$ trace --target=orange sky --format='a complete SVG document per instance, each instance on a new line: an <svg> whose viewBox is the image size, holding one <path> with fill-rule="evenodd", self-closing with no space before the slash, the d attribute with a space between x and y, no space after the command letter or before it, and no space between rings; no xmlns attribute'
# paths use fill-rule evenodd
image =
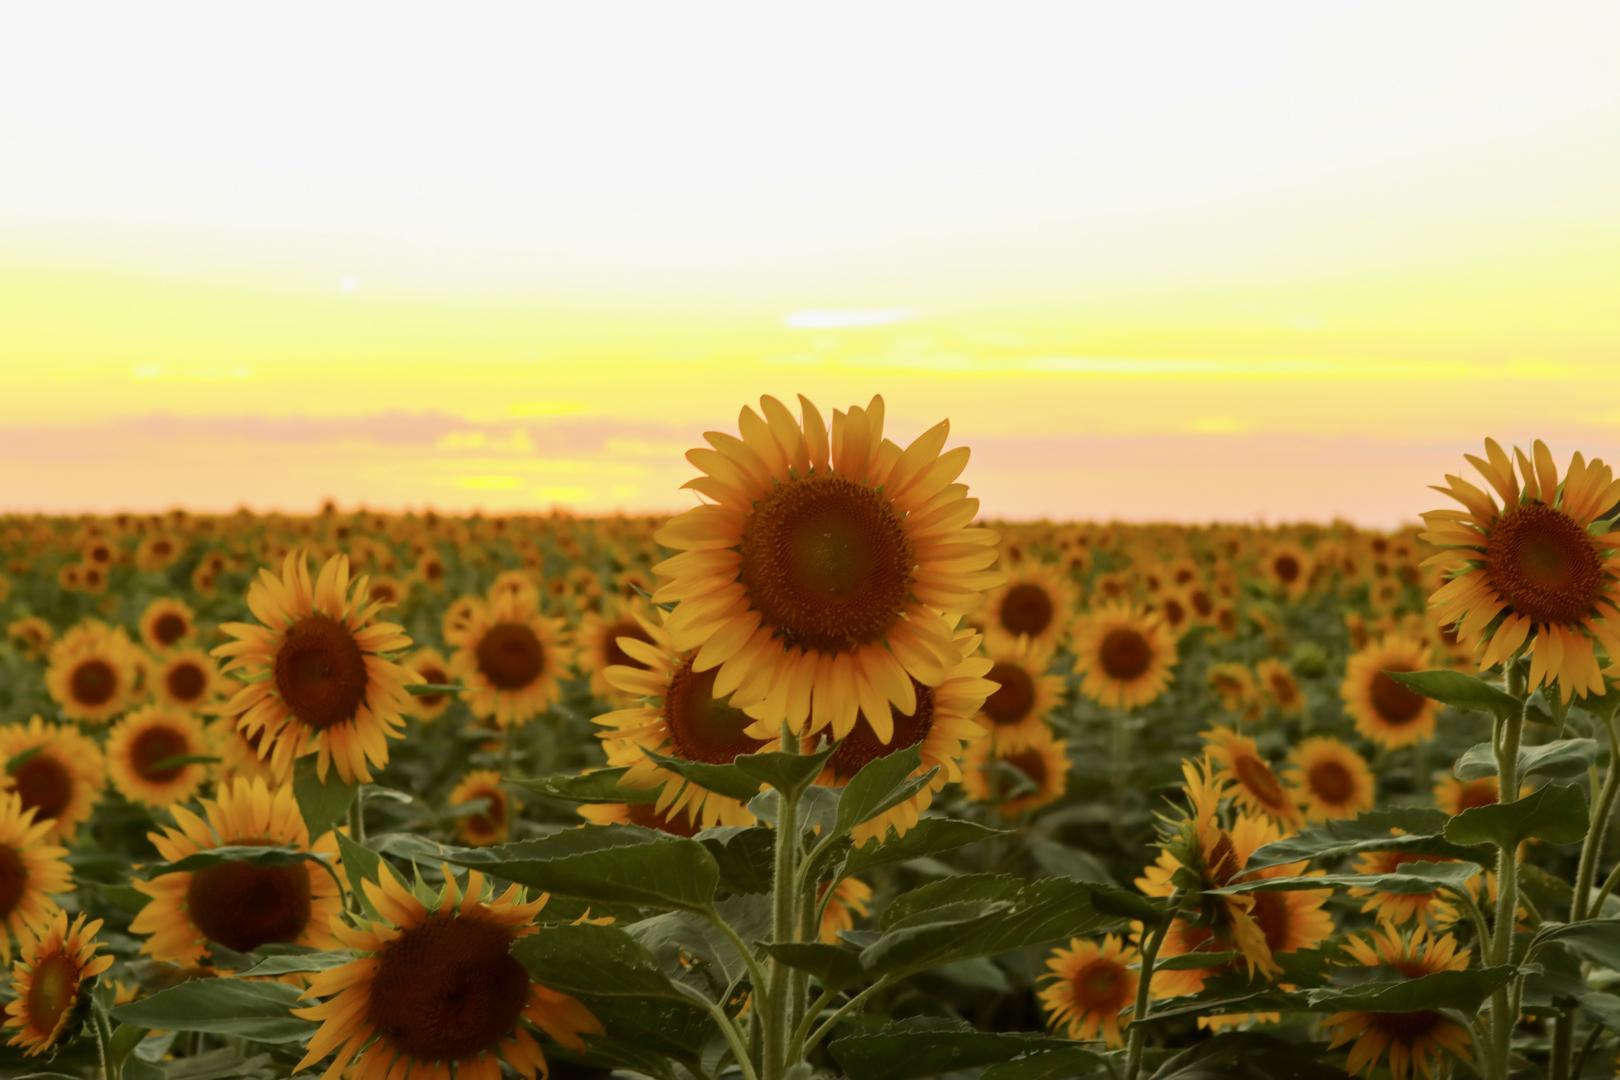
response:
<svg viewBox="0 0 1620 1080"><path fill-rule="evenodd" d="M826 6L791 27L747 4L686 14L506 11L486 22L428 23L393 9L290 7L269 25L214 7L172 17L114 10L89 27L50 9L25 16L20 48L0 77L0 506L31 509L311 507L326 496L375 506L661 508L685 506L683 450L761 393L808 393L827 409L885 393L894 434L907 438L944 415L975 456L967 477L990 514L1070 517L1405 520L1437 500L1425 490L1487 434L1620 457L1620 88L1620 8L1596 2L1543 5L1264 5L1172 21L1110 5L1007 9L990 22L914 7Z"/></svg>

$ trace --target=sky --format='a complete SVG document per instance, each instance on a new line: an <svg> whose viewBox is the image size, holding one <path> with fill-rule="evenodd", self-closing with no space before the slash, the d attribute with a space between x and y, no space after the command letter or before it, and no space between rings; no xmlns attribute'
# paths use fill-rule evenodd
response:
<svg viewBox="0 0 1620 1080"><path fill-rule="evenodd" d="M884 394L893 435L904 442L944 416L974 457L965 477L992 516L1102 519L1404 522L1439 502L1428 489L1487 436L1620 458L1620 6L1603 3L1005 4L960 9L936 4L382 5L50 4L9 11L0 26L0 509L312 508L325 498L380 508L662 510L691 505L685 451L761 395L808 394L827 411Z"/></svg>

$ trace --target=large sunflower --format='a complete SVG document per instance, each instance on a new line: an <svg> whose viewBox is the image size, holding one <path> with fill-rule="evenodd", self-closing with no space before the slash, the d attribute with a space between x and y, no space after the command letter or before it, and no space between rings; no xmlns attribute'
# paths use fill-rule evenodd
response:
<svg viewBox="0 0 1620 1080"><path fill-rule="evenodd" d="M1158 698L1170 683L1177 656L1176 645L1160 619L1129 603L1110 603L1079 616L1072 633L1076 673L1082 675L1079 691L1101 705L1124 709L1138 708Z"/></svg>
<svg viewBox="0 0 1620 1080"><path fill-rule="evenodd" d="M529 1024L575 1052L584 1050L583 1034L602 1034L603 1027L580 1001L534 982L509 950L514 941L538 931L533 922L549 897L544 894L529 902L515 884L498 898L485 899L485 880L479 872L469 872L464 892L447 869L442 893L431 909L381 863L380 885L365 880L363 889L382 918L354 929L338 920L333 929L344 945L363 955L341 966L312 976L306 996L325 999L295 1014L321 1023L296 1071L303 1071L333 1053L322 1080L344 1075L363 1080L407 1075L448 1080L500 1080L503 1061L524 1078L547 1074L547 1064Z"/></svg>
<svg viewBox="0 0 1620 1080"><path fill-rule="evenodd" d="M1310 820L1352 818L1374 806L1376 790L1375 778L1365 759L1353 749L1338 740L1326 737L1312 737L1301 741L1288 758L1291 766L1286 783Z"/></svg>
<svg viewBox="0 0 1620 1080"><path fill-rule="evenodd" d="M87 915L79 914L69 926L67 914L59 908L49 921L38 926L22 945L21 955L12 972L12 987L17 997L6 1006L6 1029L16 1029L7 1044L23 1048L25 1058L47 1053L60 1039L79 1011L85 984L107 970L115 960L111 955L97 955L99 945L94 939L102 925L102 920L86 923Z"/></svg>
<svg viewBox="0 0 1620 1080"><path fill-rule="evenodd" d="M550 707L558 696L561 679L568 669L572 656L564 644L562 623L539 612L538 595L533 589L499 588L490 591L488 600L467 608L465 620L448 633L446 640L458 649L451 660L452 672L464 685L463 699L476 717L493 720L502 729L523 725Z"/></svg>
<svg viewBox="0 0 1620 1080"><path fill-rule="evenodd" d="M892 711L915 711L915 685L935 686L960 657L946 613L965 613L977 605L981 593L1002 580L994 564L996 532L969 526L979 506L955 480L969 460L965 446L941 454L949 424L942 421L904 449L883 438L884 401L834 412L830 434L815 406L801 396L802 423L774 398L760 400L764 418L745 406L739 417L740 438L717 432L705 434L712 447L691 450L687 458L705 474L685 485L714 501L672 518L655 536L659 543L682 553L653 568L664 580L653 601L677 604L666 625L678 650L697 650L695 670L718 669L715 691L774 726L813 732L828 726L842 739L863 715L885 744L893 734Z"/></svg>
<svg viewBox="0 0 1620 1080"><path fill-rule="evenodd" d="M1332 1033L1331 1048L1353 1042L1346 1065L1349 1072L1371 1075L1387 1055L1393 1080L1405 1080L1409 1076L1433 1076L1445 1051L1461 1057L1471 1042L1467 1027L1437 1010L1394 1013L1342 1012L1330 1015L1322 1025ZM1387 925L1364 937L1352 936L1345 941L1346 949L1357 965L1367 968L1392 968L1408 980L1440 972L1466 970L1471 950L1457 950L1455 940L1448 935L1433 937L1421 930L1405 935Z"/></svg>
<svg viewBox="0 0 1620 1080"><path fill-rule="evenodd" d="M26 725L13 724L0 727L0 791L16 792L24 809L34 811L36 821L49 824L47 837L54 841L70 841L80 824L88 819L106 784L105 758L99 746L72 726L47 723L35 714Z"/></svg>
<svg viewBox="0 0 1620 1080"><path fill-rule="evenodd" d="M22 940L24 928L39 921L54 907L49 895L68 892L73 888L65 849L47 842L52 823L36 821L33 811L24 809L16 793L0 793L0 922L5 929L0 934L0 960L10 962L12 937Z"/></svg>
<svg viewBox="0 0 1620 1080"><path fill-rule="evenodd" d="M1052 653L1070 622L1076 601L1075 587L1054 567L1026 561L1010 573L1007 581L989 594L985 606L985 636L988 647L993 650L1008 649L1027 638L1037 651Z"/></svg>
<svg viewBox="0 0 1620 1080"><path fill-rule="evenodd" d="M1439 704L1398 683L1387 672L1412 672L1426 669L1431 661L1428 647L1418 640L1390 634L1353 655L1347 661L1345 677L1341 685L1341 695L1359 734L1386 748L1398 749L1433 737Z"/></svg>
<svg viewBox="0 0 1620 1080"><path fill-rule="evenodd" d="M1117 1049L1124 1042L1120 1031L1130 1020L1121 1020L1122 1011L1134 1002L1138 987L1139 953L1116 934L1108 934L1101 943L1075 938L1066 947L1058 946L1046 961L1047 972L1040 979L1049 983L1038 995L1051 1027L1065 1031L1069 1039L1091 1041L1101 1036L1106 1046Z"/></svg>
<svg viewBox="0 0 1620 1080"><path fill-rule="evenodd" d="M1457 476L1447 475L1447 487L1435 488L1463 505L1464 510L1439 510L1424 514L1424 541L1444 549L1424 563L1442 569L1451 579L1429 599L1441 623L1456 623L1459 642L1479 651L1479 669L1486 670L1527 648L1531 651L1530 688L1556 682L1563 700L1604 690L1594 642L1603 645L1612 663L1620 660L1620 531L1608 531L1597 519L1620 501L1620 484L1604 462L1574 454L1561 485L1549 448L1537 439L1530 458L1515 447L1516 465L1495 441L1487 439L1485 459L1466 455L1501 500Z"/></svg>
<svg viewBox="0 0 1620 1080"><path fill-rule="evenodd" d="M194 870L162 874L149 881L134 880L134 887L151 899L130 924L133 932L149 936L140 951L162 961L188 966L200 963L216 944L240 953L273 943L294 943L321 949L338 947L328 927L343 905L334 876L309 860L287 865L257 866L242 862L227 862ZM161 856L169 862L224 846L287 846L316 854L340 874L336 836L329 831L312 844L289 785L270 789L262 780L239 779L220 788L217 799L200 802L205 819L178 805L170 809L178 825L147 835Z"/></svg>
<svg viewBox="0 0 1620 1080"><path fill-rule="evenodd" d="M243 731L260 736L260 753L271 761L278 775L289 775L294 757L317 753L317 774L323 781L333 764L344 782L371 782L373 766L380 768L388 761L387 738L402 738L411 673L384 654L409 648L411 642L398 625L373 621L381 605L364 602L366 579L351 580L346 556L329 558L312 584L307 558L301 550L287 554L280 578L264 568L248 591L247 605L263 625L227 623L220 628L237 640L214 649L214 655L230 658L223 671L248 681L221 710L224 715L236 715Z"/></svg>
<svg viewBox="0 0 1620 1080"><path fill-rule="evenodd" d="M208 763L177 759L210 756L211 747L201 722L189 713L149 705L130 714L111 730L106 749L109 770L113 786L130 801L154 807L165 807L191 798L208 778Z"/></svg>
<svg viewBox="0 0 1620 1080"><path fill-rule="evenodd" d="M137 651L123 629L110 627L100 621L88 620L65 632L51 649L46 677L47 689L66 717L88 723L105 723L125 710L132 699L141 665Z"/></svg>

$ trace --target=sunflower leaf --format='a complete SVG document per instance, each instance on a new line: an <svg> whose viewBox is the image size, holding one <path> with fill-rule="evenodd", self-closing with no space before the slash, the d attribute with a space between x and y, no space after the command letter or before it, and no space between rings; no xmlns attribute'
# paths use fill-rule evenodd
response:
<svg viewBox="0 0 1620 1080"><path fill-rule="evenodd" d="M1521 702L1497 686L1476 677L1452 670L1439 669L1413 672L1388 671L1384 673L1397 682L1418 694L1461 711L1486 713L1502 719L1521 714L1523 706Z"/></svg>
<svg viewBox="0 0 1620 1080"><path fill-rule="evenodd" d="M763 781L746 772L736 764L718 764L690 761L644 749L646 755L667 770L708 791L745 802L757 795Z"/></svg>
<svg viewBox="0 0 1620 1080"><path fill-rule="evenodd" d="M798 943L765 944L760 947L769 955L790 967L809 973L817 979L824 989L836 991L862 981L866 976L858 953L850 949L820 942Z"/></svg>
<svg viewBox="0 0 1620 1080"><path fill-rule="evenodd" d="M1445 828L1445 837L1453 843L1475 845L1489 842L1508 848L1532 836L1557 845L1579 842L1586 834L1588 827L1587 801L1584 792L1575 785L1549 784L1516 801L1470 808L1450 819Z"/></svg>
<svg viewBox="0 0 1620 1080"><path fill-rule="evenodd" d="M1585 920L1573 923L1545 924L1537 931L1531 945L1532 951L1549 942L1558 942L1568 947L1588 961L1614 971L1620 971L1620 918Z"/></svg>
<svg viewBox="0 0 1620 1080"><path fill-rule="evenodd" d="M404 687L405 691L414 696L421 697L448 694L460 695L464 688L459 684L412 684Z"/></svg>
<svg viewBox="0 0 1620 1080"><path fill-rule="evenodd" d="M504 783L544 797L578 803L653 803L659 794L657 788L634 788L622 786L619 782L629 769L622 767L599 769L577 775L564 774L538 778L507 778Z"/></svg>
<svg viewBox="0 0 1620 1080"><path fill-rule="evenodd" d="M1350 873L1259 878L1208 891L1217 894L1235 894L1264 891L1284 891L1355 887L1369 888L1380 892L1415 894L1432 892L1443 887L1459 888L1482 872L1481 865L1471 861L1449 862L1410 862L1402 864L1399 870L1387 873Z"/></svg>
<svg viewBox="0 0 1620 1080"><path fill-rule="evenodd" d="M911 776L922 764L920 748L910 746L866 763L849 782L840 796L834 830L838 834L845 833L905 800L931 780L937 769L931 769L922 776Z"/></svg>
<svg viewBox="0 0 1620 1080"><path fill-rule="evenodd" d="M348 880L351 899L357 898L366 914L375 920L379 914L361 886L362 880L379 881L381 857L376 852L354 840L341 830L336 835L345 874Z"/></svg>
<svg viewBox="0 0 1620 1080"><path fill-rule="evenodd" d="M246 845L225 845L197 852L172 862L158 865L153 869L152 877L181 872L190 872L229 863L266 867L286 866L308 861L326 864L317 853L286 846Z"/></svg>
<svg viewBox="0 0 1620 1080"><path fill-rule="evenodd" d="M1436 972L1418 977L1345 986L1309 988L1302 992L1305 1004L1312 1011L1348 1011L1389 1013L1416 1012L1454 1009L1473 1015L1489 995L1504 984L1515 974L1516 968L1505 965L1490 968Z"/></svg>
<svg viewBox="0 0 1620 1080"><path fill-rule="evenodd" d="M644 904L691 910L705 910L713 899L721 877L718 864L703 843L633 826L616 826L605 828L573 829L536 839L480 848L439 847L443 860L561 896L594 902Z"/></svg>
<svg viewBox="0 0 1620 1080"><path fill-rule="evenodd" d="M280 982L250 982L239 979L194 979L109 1010L111 1016L121 1022L162 1031L188 1031L237 1036L263 1043L303 1043L317 1029L315 1023L292 1016L291 1009L309 1004L300 1000L300 990Z"/></svg>
<svg viewBox="0 0 1620 1080"><path fill-rule="evenodd" d="M354 954L346 951L316 951L297 954L267 956L235 977L241 978L264 977L274 977L292 973L310 973L328 970L354 959Z"/></svg>
<svg viewBox="0 0 1620 1080"><path fill-rule="evenodd" d="M1303 830L1297 834L1263 846L1252 855L1246 864L1248 870L1307 860L1328 860L1375 850L1395 850L1494 863L1495 852L1480 848L1470 848L1448 841L1445 836L1447 816L1436 808L1402 807L1363 812L1354 819L1331 821Z"/></svg>
<svg viewBox="0 0 1620 1080"><path fill-rule="evenodd" d="M296 800L312 841L329 831L345 816L356 797L357 785L344 782L334 770L330 770L324 781L317 776L315 756L311 755L299 759L294 769L293 787Z"/></svg>
<svg viewBox="0 0 1620 1080"><path fill-rule="evenodd" d="M1061 1054L1070 1069L1079 1061L1088 1066L1101 1062L1101 1057L1084 1051L1085 1057L1075 1057L1077 1048L1071 1040L1041 1032L994 1032L977 1030L961 1021L935 1017L913 1017L890 1024L878 1030L843 1036L829 1044L829 1052L850 1080L910 1080L959 1072L1014 1060L1039 1060L1040 1055Z"/></svg>
<svg viewBox="0 0 1620 1080"><path fill-rule="evenodd" d="M1539 745L1521 748L1518 757L1519 776L1542 775L1563 779L1583 776L1603 755L1599 744L1591 738L1572 738ZM1490 742L1482 742L1471 747L1455 762L1453 770L1458 779L1468 781L1497 775L1497 765L1494 750Z"/></svg>
<svg viewBox="0 0 1620 1080"><path fill-rule="evenodd" d="M875 838L849 852L845 865L845 873L854 875L885 865L899 863L952 850L996 836L1006 835L1006 831L993 829L970 821L926 816L902 836L880 841Z"/></svg>

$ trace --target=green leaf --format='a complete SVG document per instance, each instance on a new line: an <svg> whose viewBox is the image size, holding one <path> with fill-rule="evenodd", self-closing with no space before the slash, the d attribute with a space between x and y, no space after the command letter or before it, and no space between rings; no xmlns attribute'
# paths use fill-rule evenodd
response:
<svg viewBox="0 0 1620 1080"><path fill-rule="evenodd" d="M164 758L148 767L150 771L154 773L169 770L177 770L191 764L213 764L222 760L218 755L193 754L179 755Z"/></svg>
<svg viewBox="0 0 1620 1080"><path fill-rule="evenodd" d="M426 684L420 683L407 685L404 689L413 696L459 695L464 690L460 684Z"/></svg>
<svg viewBox="0 0 1620 1080"><path fill-rule="evenodd" d="M911 746L868 762L852 778L840 796L834 828L835 833L843 834L910 797L920 786L916 781L928 782L921 777L913 778L910 774L922 765L919 747Z"/></svg>
<svg viewBox="0 0 1620 1080"><path fill-rule="evenodd" d="M316 757L312 755L298 759L295 765L293 782L294 794L312 842L330 830L345 817L356 796L357 786L342 781L335 769L330 769L325 780L319 779L316 773Z"/></svg>
<svg viewBox="0 0 1620 1080"><path fill-rule="evenodd" d="M702 843L632 826L616 826L612 828L572 829L537 839L481 848L444 848L442 858L454 864L480 870L516 883L581 900L653 905L691 910L708 908L718 887L720 872L715 859Z"/></svg>
<svg viewBox="0 0 1620 1080"><path fill-rule="evenodd" d="M1385 671L1390 678L1423 696L1462 711L1485 713L1503 719L1519 715L1522 709L1522 703L1498 687L1474 676L1451 670L1440 669L1417 672Z"/></svg>
<svg viewBox="0 0 1620 1080"><path fill-rule="evenodd" d="M1503 966L1462 971L1442 971L1414 978L1341 987L1310 988L1302 992L1310 1011L1348 1011L1390 1013L1417 1012L1453 1009L1472 1015L1490 994L1505 984L1515 972L1515 967Z"/></svg>
<svg viewBox="0 0 1620 1080"><path fill-rule="evenodd" d="M549 927L514 943L512 953L538 981L555 990L599 996L660 999L687 1002L660 969L653 954L621 928L584 923Z"/></svg>
<svg viewBox="0 0 1620 1080"><path fill-rule="evenodd" d="M1462 847L1444 839L1448 819L1444 812L1433 808L1405 807L1364 812L1354 819L1330 821L1261 847L1247 860L1246 869L1251 870L1306 860L1330 860L1374 850L1395 850L1479 861L1488 859L1494 864L1495 853Z"/></svg>
<svg viewBox="0 0 1620 1080"><path fill-rule="evenodd" d="M5 768L8 774L13 774L30 760L48 748L48 744L40 744L21 751L7 760Z"/></svg>
<svg viewBox="0 0 1620 1080"><path fill-rule="evenodd" d="M849 852L845 866L845 874L856 875L880 866L905 862L915 858L939 854L996 836L1007 835L1007 831L994 829L969 821L936 817L924 817L903 836L883 840L875 839Z"/></svg>
<svg viewBox="0 0 1620 1080"><path fill-rule="evenodd" d="M1587 804L1584 792L1574 785L1549 784L1514 802L1493 804L1468 809L1452 818L1445 827L1445 838L1455 843L1472 845L1491 843L1511 847L1523 840L1535 837L1551 843L1566 844L1578 842L1585 836L1588 826Z"/></svg>
<svg viewBox="0 0 1620 1080"><path fill-rule="evenodd" d="M732 892L747 894L765 893L770 890L774 876L774 852L775 830L762 826L705 828L695 839L707 849L718 864L722 885Z"/></svg>
<svg viewBox="0 0 1620 1080"><path fill-rule="evenodd" d="M1533 775L1543 775L1563 779L1581 777L1601 758L1601 748L1595 740L1587 738L1573 738L1522 748L1518 756L1518 772L1521 778ZM1454 773L1461 780L1473 780L1497 775L1497 766L1493 747L1488 741L1471 746L1454 764Z"/></svg>
<svg viewBox="0 0 1620 1080"><path fill-rule="evenodd" d="M1573 923L1545 924L1537 931L1532 942L1532 950L1547 942L1557 942L1567 946L1590 962L1614 971L1620 971L1620 919L1594 919Z"/></svg>
<svg viewBox="0 0 1620 1080"><path fill-rule="evenodd" d="M358 899L365 912L374 919L379 916L360 883L364 880L380 882L380 855L352 839L345 833L340 831L336 834L341 858L352 896Z"/></svg>
<svg viewBox="0 0 1620 1080"><path fill-rule="evenodd" d="M190 872L229 863L266 867L285 866L311 861L325 865L325 861L313 852L285 846L251 845L227 845L193 853L173 862L154 866L152 876L156 877L179 872Z"/></svg>
<svg viewBox="0 0 1620 1080"><path fill-rule="evenodd" d="M752 778L775 789L795 796L803 792L821 773L827 761L837 749L835 743L810 754L794 754L782 752L768 752L737 756L732 763L737 769Z"/></svg>
<svg viewBox="0 0 1620 1080"><path fill-rule="evenodd" d="M829 1051L850 1080L910 1080L958 1072L1036 1054L1061 1052L1070 1053L1076 1049L1072 1041L1043 1033L989 1032L977 1030L960 1021L933 1017L915 1017L890 1024L875 1032L844 1036L829 1044Z"/></svg>
<svg viewBox="0 0 1620 1080"><path fill-rule="evenodd" d="M826 988L836 990L861 982L866 976L858 953L846 948L820 942L767 944L762 946L765 952L790 967L810 973Z"/></svg>
<svg viewBox="0 0 1620 1080"><path fill-rule="evenodd" d="M1262 878L1247 881L1208 891L1218 894L1233 894L1264 891L1287 891L1335 888L1362 887L1390 893L1429 893L1443 887L1460 888L1483 872L1479 864L1469 861L1452 862L1411 862L1402 864L1399 870L1387 873L1366 874L1352 873Z"/></svg>
<svg viewBox="0 0 1620 1080"><path fill-rule="evenodd" d="M578 803L649 803L655 801L659 793L657 788L632 788L620 786L619 781L628 771L626 767L600 769L578 775L559 775L547 777L506 779L505 783L544 797Z"/></svg>
<svg viewBox="0 0 1620 1080"><path fill-rule="evenodd" d="M291 1015L291 1009L309 1004L299 1000L299 989L279 982L249 982L235 978L207 978L188 981L110 1010L110 1014L120 1022L151 1029L232 1035L263 1043L303 1043L317 1029L315 1024Z"/></svg>
<svg viewBox="0 0 1620 1080"><path fill-rule="evenodd" d="M1150 1080L1307 1080L1347 1080L1347 1075L1338 1066L1342 1064L1343 1052L1327 1051L1316 1045L1299 1043L1256 1032L1226 1032L1202 1040L1165 1061Z"/></svg>
<svg viewBox="0 0 1620 1080"><path fill-rule="evenodd" d="M745 802L759 793L762 781L744 771L735 764L716 764L697 762L644 750L646 755L669 771L706 790Z"/></svg>
<svg viewBox="0 0 1620 1080"><path fill-rule="evenodd" d="M1024 1058L992 1065L980 1075L980 1080L1070 1080L1091 1075L1106 1076L1106 1059L1095 1052L1072 1044L1068 1049L1045 1051Z"/></svg>
<svg viewBox="0 0 1620 1080"><path fill-rule="evenodd" d="M1198 970L1218 967L1241 959L1241 954L1234 951L1216 951L1214 952L1192 952L1159 959L1154 966L1154 971L1169 970Z"/></svg>
<svg viewBox="0 0 1620 1080"><path fill-rule="evenodd" d="M239 973L238 978L274 977L292 973L308 973L328 970L354 959L354 954L346 951L316 951L265 957L253 966Z"/></svg>

